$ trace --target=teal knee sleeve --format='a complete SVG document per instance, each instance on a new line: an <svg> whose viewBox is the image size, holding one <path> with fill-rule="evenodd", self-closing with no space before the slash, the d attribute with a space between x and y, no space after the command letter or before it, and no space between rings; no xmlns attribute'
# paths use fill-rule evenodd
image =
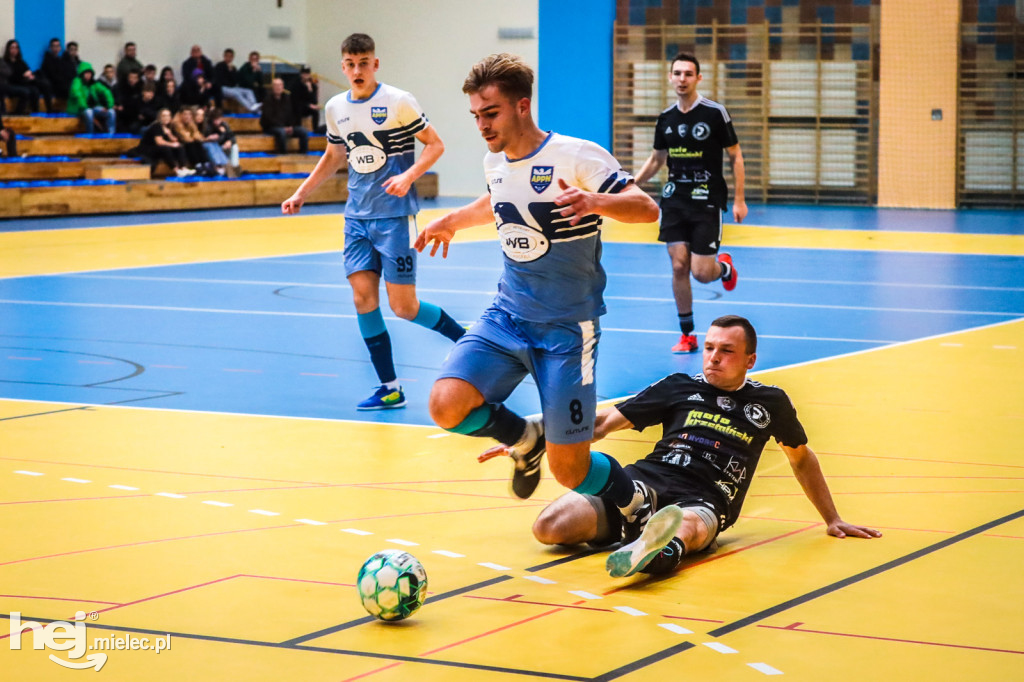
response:
<svg viewBox="0 0 1024 682"><path fill-rule="evenodd" d="M463 435L469 435L480 430L489 422L492 412L492 407L486 403L471 411L459 424L452 428L446 429L447 431Z"/></svg>
<svg viewBox="0 0 1024 682"><path fill-rule="evenodd" d="M611 467L608 456L598 452L590 452L590 466L587 474L583 482L573 489L577 493L589 495L597 495L602 492L608 483Z"/></svg>
<svg viewBox="0 0 1024 682"><path fill-rule="evenodd" d="M424 301L420 301L418 313L412 322L428 329L433 329L437 324L441 317L442 311L438 306Z"/></svg>

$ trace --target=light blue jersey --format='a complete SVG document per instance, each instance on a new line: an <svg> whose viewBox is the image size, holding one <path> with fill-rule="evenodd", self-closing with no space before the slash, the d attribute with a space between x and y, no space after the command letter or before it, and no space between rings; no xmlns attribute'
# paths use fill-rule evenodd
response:
<svg viewBox="0 0 1024 682"><path fill-rule="evenodd" d="M413 185L404 198L387 194L382 186L387 179L405 171L413 165L415 158L415 135L426 128L429 123L416 100L410 93L379 82L375 91L366 99L354 100L350 90L332 97L325 106L325 115L328 143L346 145L348 160L348 197L344 216L354 218L383 218L415 215L419 209L417 193Z"/></svg>
<svg viewBox="0 0 1024 682"><path fill-rule="evenodd" d="M484 159L485 174L504 256L504 267L494 305L523 320L550 323L591 321L607 312L602 298L607 278L600 262L602 247L600 239L601 217L596 215L584 216L576 226L558 214L564 208L554 205L554 199L562 193L558 180L590 192L617 193L626 188L633 179L608 152L595 143L550 132L539 148L526 158L512 160L503 153L488 153Z"/></svg>

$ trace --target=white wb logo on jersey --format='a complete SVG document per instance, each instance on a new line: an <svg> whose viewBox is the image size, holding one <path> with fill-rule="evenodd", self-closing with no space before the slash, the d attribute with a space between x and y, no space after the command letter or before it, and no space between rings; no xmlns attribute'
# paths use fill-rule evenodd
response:
<svg viewBox="0 0 1024 682"><path fill-rule="evenodd" d="M516 262L530 262L538 259L547 253L550 247L550 242L541 232L527 226L510 223L504 223L499 228L499 237L503 251L507 257Z"/></svg>
<svg viewBox="0 0 1024 682"><path fill-rule="evenodd" d="M349 164L357 173L371 173L380 169L386 164L387 156L381 148L370 145L361 145L354 148L349 152L348 157Z"/></svg>

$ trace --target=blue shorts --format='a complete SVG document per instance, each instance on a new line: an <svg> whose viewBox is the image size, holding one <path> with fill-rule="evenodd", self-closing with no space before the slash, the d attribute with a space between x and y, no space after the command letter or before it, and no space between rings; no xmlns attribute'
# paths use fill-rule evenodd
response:
<svg viewBox="0 0 1024 682"><path fill-rule="evenodd" d="M571 444L592 440L596 406L595 370L600 329L597 320L575 323L540 323L524 321L492 306L455 345L443 363L439 378L457 378L469 382L481 392L488 403L502 403L528 374L534 378L539 391L546 439L555 444Z"/></svg>
<svg viewBox="0 0 1024 682"><path fill-rule="evenodd" d="M404 216L395 218L367 219L345 218L345 232L344 257L346 277L358 271L372 271L384 277L385 281L397 284L415 284L416 251L413 247L417 234L415 216Z"/></svg>

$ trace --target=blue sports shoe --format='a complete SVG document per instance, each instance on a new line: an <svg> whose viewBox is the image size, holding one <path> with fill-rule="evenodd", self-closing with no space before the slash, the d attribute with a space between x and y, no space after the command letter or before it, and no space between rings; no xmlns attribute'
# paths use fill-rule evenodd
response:
<svg viewBox="0 0 1024 682"><path fill-rule="evenodd" d="M371 396L357 405L357 410L372 410L391 409L404 407L406 404L404 393L401 388L395 389L391 389L381 385Z"/></svg>
<svg viewBox="0 0 1024 682"><path fill-rule="evenodd" d="M606 569L611 577L628 577L644 569L676 535L683 522L683 511L678 506L670 505L663 508L651 516L639 537L632 542L621 547L610 554L606 562Z"/></svg>

